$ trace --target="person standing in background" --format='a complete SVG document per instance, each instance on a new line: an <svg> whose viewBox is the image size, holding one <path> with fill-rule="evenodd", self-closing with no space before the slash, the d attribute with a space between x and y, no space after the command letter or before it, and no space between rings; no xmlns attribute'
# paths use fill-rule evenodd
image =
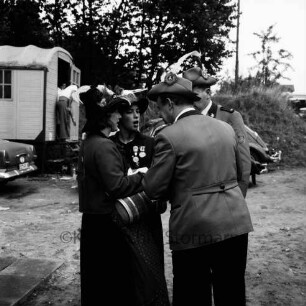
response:
<svg viewBox="0 0 306 306"><path fill-rule="evenodd" d="M239 157L241 160L241 175L238 179L239 186L245 198L246 197L251 170L251 159L249 145L247 138L247 134L241 114L233 109L230 109L214 103L211 99L211 91L210 87L216 83L218 80L208 75L199 67L194 67L183 72L183 77L192 82L193 90L201 99L198 101L194 102L194 106L203 114L223 121L231 125L235 132L238 142Z"/></svg>
<svg viewBox="0 0 306 306"><path fill-rule="evenodd" d="M64 141L70 137L70 118L75 126L76 124L71 111L72 94L78 90L76 89L78 89L76 85L70 85L70 86L63 88L65 89L58 90L58 98L56 104L56 121L57 129L56 127L57 133L57 139L62 140Z"/></svg>

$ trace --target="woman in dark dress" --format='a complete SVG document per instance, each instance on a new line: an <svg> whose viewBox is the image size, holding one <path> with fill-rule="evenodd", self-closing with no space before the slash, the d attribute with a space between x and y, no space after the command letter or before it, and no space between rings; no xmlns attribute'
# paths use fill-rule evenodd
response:
<svg viewBox="0 0 306 306"><path fill-rule="evenodd" d="M81 280L81 305L128 305L132 306L141 305L137 302L132 262L134 263L133 253L124 234L119 226L113 220L114 207L115 199L132 195L142 190L141 183L142 177L141 173L125 177L122 157L116 146L108 137L110 132L116 130L118 122L121 116L116 109L121 102L103 99L102 93L97 88L93 87L86 92L79 95L85 107L87 121L83 130L86 134L86 139L82 142L78 164L78 174L79 208L82 213L80 256Z"/></svg>
<svg viewBox="0 0 306 306"><path fill-rule="evenodd" d="M164 271L164 257L163 232L160 214L166 210L166 202L160 203L156 206L156 210L150 211L149 215L143 216L141 220L129 225L123 229L140 261L144 262L147 271L146 275L150 277L152 283L155 283L155 297L149 305L169 305L168 295ZM135 173L140 169L144 170L150 167L154 152L154 138L144 135L139 132L140 116L144 113L148 106L148 100L144 98L140 99L132 92L124 91L121 96L117 97L117 101L128 101L130 104L124 103L118 108L121 115L119 123L119 130L114 136L110 137L116 144L123 158L125 167L125 174Z"/></svg>

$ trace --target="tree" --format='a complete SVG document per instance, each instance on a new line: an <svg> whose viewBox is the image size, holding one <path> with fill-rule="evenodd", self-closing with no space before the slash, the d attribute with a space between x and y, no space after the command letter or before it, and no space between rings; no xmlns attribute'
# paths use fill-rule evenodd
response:
<svg viewBox="0 0 306 306"><path fill-rule="evenodd" d="M68 14L70 6L70 0L54 0L54 3L47 0L38 0L41 6L44 14L43 20L46 21L48 31L51 37L54 46L62 46L64 41L67 36L67 31L69 27Z"/></svg>
<svg viewBox="0 0 306 306"><path fill-rule="evenodd" d="M16 46L23 46L33 44L42 47L50 47L51 45L47 28L44 23L40 18L40 14L41 12L39 4L35 1L31 0L1 0L0 3L1 10L0 11L0 44L6 44Z"/></svg>
<svg viewBox="0 0 306 306"><path fill-rule="evenodd" d="M103 46L107 43L106 39L107 23L105 23L105 7L109 5L110 1L96 0L75 0L71 2L71 20L69 28L69 34L62 45L72 54L77 66L82 70L82 84L91 84L97 81L105 83L110 76L107 72L109 70L106 63L110 53L105 53ZM112 45L111 41L108 42Z"/></svg>
<svg viewBox="0 0 306 306"><path fill-rule="evenodd" d="M256 76L260 81L262 85L266 86L270 86L276 84L279 79L282 78L289 79L283 75L292 66L286 61L292 59L292 55L288 50L280 49L274 52L272 46L280 41L280 39L277 35L273 33L274 25L270 25L266 31L261 31L261 33L252 33L256 36L261 40L261 49L250 54L258 64L251 69L256 71Z"/></svg>
<svg viewBox="0 0 306 306"><path fill-rule="evenodd" d="M159 1L145 0L140 1L133 0L133 11L136 22L134 26L130 23L130 29L134 29L133 34L132 47L139 52L130 53L133 65L132 68L137 72L138 84L144 71L145 71L147 76L147 87L150 88L161 64L169 65L175 62L183 55L191 51L196 50L200 51L202 55L201 60L209 73L214 74L220 69L222 63L222 59L231 55L231 51L226 49L226 43L229 31L234 26L233 21L237 16L233 14L235 10L235 5L228 0L192 0L188 1L182 0L163 0Z"/></svg>
<svg viewBox="0 0 306 306"><path fill-rule="evenodd" d="M161 66L168 66L174 63L183 55L195 50L201 51L202 56L201 60L210 74L214 74L220 69L223 57L228 57L232 52L225 47L229 31L234 26L233 21L236 17L234 5L231 0L140 0L17 0L0 1L5 4L4 10L0 14L0 40L2 44L24 45L35 44L41 47L54 46L62 46L72 54L76 64L82 70L82 84L88 84L98 80L114 86L119 83L123 87L128 88L139 87L145 79L146 87L150 88L157 78Z"/></svg>
<svg viewBox="0 0 306 306"><path fill-rule="evenodd" d="M240 20L240 0L238 0L237 5L237 18L236 35L236 40L235 45L236 43L235 60L235 84L236 88L238 86L239 74L239 38Z"/></svg>

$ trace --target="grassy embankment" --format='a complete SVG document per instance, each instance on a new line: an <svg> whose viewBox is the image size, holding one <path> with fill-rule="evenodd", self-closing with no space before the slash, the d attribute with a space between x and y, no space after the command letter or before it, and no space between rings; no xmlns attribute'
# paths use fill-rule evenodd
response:
<svg viewBox="0 0 306 306"><path fill-rule="evenodd" d="M296 167L301 166L306 167L306 121L298 117L290 106L289 102L285 95L282 95L281 91L277 89L267 89L255 88L246 93L239 93L234 95L230 94L214 95L213 100L217 103L232 108L238 111L242 114L245 124L257 132L270 147L283 152L281 164L286 167Z"/></svg>

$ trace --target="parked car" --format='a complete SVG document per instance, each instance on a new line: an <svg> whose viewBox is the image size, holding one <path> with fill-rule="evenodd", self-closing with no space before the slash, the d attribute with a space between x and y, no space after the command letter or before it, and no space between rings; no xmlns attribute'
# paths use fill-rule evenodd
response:
<svg viewBox="0 0 306 306"><path fill-rule="evenodd" d="M37 170L37 166L35 165L35 161L37 157L35 149L33 145L23 143L19 143L0 139L0 186L10 181L33 172Z"/></svg>
<svg viewBox="0 0 306 306"><path fill-rule="evenodd" d="M257 184L256 183L256 175L267 172L268 170L267 165L270 163L278 162L281 160L282 154L281 150L277 151L268 147L267 143L264 142L257 132L245 125L246 130L249 144L252 164L251 169L251 173L250 173L253 185Z"/></svg>
<svg viewBox="0 0 306 306"><path fill-rule="evenodd" d="M306 119L306 94L304 94L292 93L290 99L289 97L290 104L293 109L298 116L304 119Z"/></svg>
<svg viewBox="0 0 306 306"><path fill-rule="evenodd" d="M256 175L267 172L268 170L267 165L270 163L278 162L281 160L281 156L282 152L280 151L275 151L274 149L270 149L267 145L258 134L258 133L253 130L245 125L246 130L250 148L251 160L251 170L250 174L252 182L255 186L256 182ZM153 137L155 137L158 133L160 131L167 126L161 118L151 120L151 124L149 130L145 133Z"/></svg>
<svg viewBox="0 0 306 306"><path fill-rule="evenodd" d="M306 119L306 107L303 107L299 109L299 113L298 114L301 118Z"/></svg>

